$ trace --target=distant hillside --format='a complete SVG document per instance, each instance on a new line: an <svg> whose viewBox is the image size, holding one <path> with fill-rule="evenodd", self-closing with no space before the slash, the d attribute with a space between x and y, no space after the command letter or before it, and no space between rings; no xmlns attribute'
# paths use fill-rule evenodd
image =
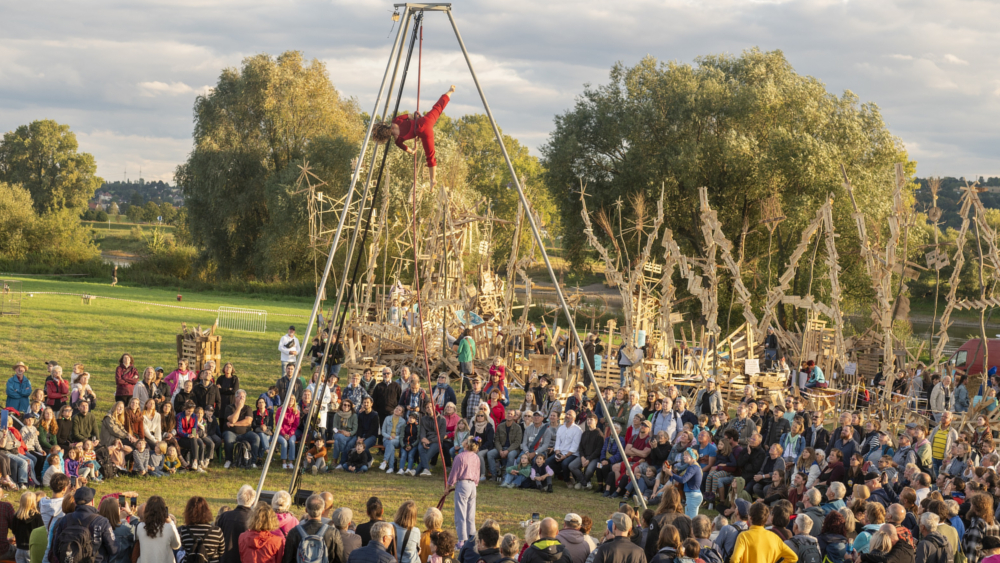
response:
<svg viewBox="0 0 1000 563"><path fill-rule="evenodd" d="M941 222L942 228L947 227L958 229L962 223L959 214L959 200L961 193L960 188L966 185L966 178L942 177L939 191L937 204L943 211ZM979 185L988 188L988 191L981 193L980 198L986 208L1000 209L1000 177L980 178L978 180ZM915 192L916 206L919 211L925 211L933 206L932 195L928 185L928 178L916 178L915 180L921 187ZM969 184L976 180L969 179Z"/></svg>
<svg viewBox="0 0 1000 563"><path fill-rule="evenodd" d="M160 181L148 182L140 178L137 182L129 181L106 182L97 190L96 197L105 192L111 196L111 200L120 204L127 203L140 206L151 201L159 203L167 202L180 206L183 202L180 191L177 187L173 186L166 182Z"/></svg>

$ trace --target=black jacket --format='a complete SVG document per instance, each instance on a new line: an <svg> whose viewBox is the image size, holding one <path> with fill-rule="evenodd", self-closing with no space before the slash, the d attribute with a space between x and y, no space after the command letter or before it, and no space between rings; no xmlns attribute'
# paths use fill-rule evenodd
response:
<svg viewBox="0 0 1000 563"><path fill-rule="evenodd" d="M380 432L379 417L373 410L368 413L357 412L358 429L356 437L364 439L374 436L378 436Z"/></svg>
<svg viewBox="0 0 1000 563"><path fill-rule="evenodd" d="M330 523L323 537L327 550L328 563L347 563L344 555L344 547L341 535L335 526ZM290 530L287 535L282 563L293 563L297 557L299 545L302 539L298 526ZM314 520L304 520L299 523L308 535L316 535L324 524L320 521Z"/></svg>
<svg viewBox="0 0 1000 563"><path fill-rule="evenodd" d="M747 446L740 455L737 460L737 467L741 470L741 475L747 483L752 482L753 476L757 474L767 457L767 453L762 446L751 448Z"/></svg>
<svg viewBox="0 0 1000 563"><path fill-rule="evenodd" d="M400 399L402 392L400 385L393 380L389 383L380 382L374 387L374 391L371 395L373 399L373 411L379 414L381 419L391 416Z"/></svg>
<svg viewBox="0 0 1000 563"><path fill-rule="evenodd" d="M807 447L813 447L817 450L821 449L825 451L829 443L830 432L821 426L818 428L811 426L805 429L804 436ZM813 445L813 433L816 433L815 445Z"/></svg>
<svg viewBox="0 0 1000 563"><path fill-rule="evenodd" d="M215 383L210 382L206 385L201 382L195 384L192 392L193 400L197 406L207 410L211 406L215 412L223 412L221 404L221 394L218 387ZM177 412L183 412L181 409Z"/></svg>
<svg viewBox="0 0 1000 563"><path fill-rule="evenodd" d="M776 420L772 416L764 442L769 447L776 443L778 443L782 435L790 431L790 424L788 420L783 417Z"/></svg>
<svg viewBox="0 0 1000 563"><path fill-rule="evenodd" d="M240 563L239 544L239 536L243 533L247 531L247 521L251 512L250 508L242 506L237 507L222 514L218 520L217 525L223 532L224 544L223 549L223 553L220 563Z"/></svg>
<svg viewBox="0 0 1000 563"><path fill-rule="evenodd" d="M571 563L564 546L555 539L540 538L523 552L520 559L520 563ZM627 538L623 538L627 542Z"/></svg>
<svg viewBox="0 0 1000 563"><path fill-rule="evenodd" d="M917 545L915 552L915 561L919 563L950 563L954 557L954 553L950 545L943 535L935 532L927 535L921 539Z"/></svg>
<svg viewBox="0 0 1000 563"><path fill-rule="evenodd" d="M75 512L65 516L57 523L52 538L58 538L61 532L70 526L77 525L90 519L89 527L93 539L99 539L100 543L94 545L94 563L102 563L108 560L118 552L118 545L109 521L98 513L97 509L88 505L76 506ZM49 563L60 563L58 549L50 549Z"/></svg>
<svg viewBox="0 0 1000 563"><path fill-rule="evenodd" d="M915 553L914 549L908 541L900 540L895 543L889 552L885 562L890 563L914 563L915 559Z"/></svg>
<svg viewBox="0 0 1000 563"><path fill-rule="evenodd" d="M603 436L599 430L588 430L583 431L578 450L578 454L587 459L593 461L599 458L603 445Z"/></svg>
<svg viewBox="0 0 1000 563"><path fill-rule="evenodd" d="M486 548L479 552L479 557L478 561L485 563L498 563L504 558L500 553L499 548Z"/></svg>
<svg viewBox="0 0 1000 563"><path fill-rule="evenodd" d="M226 407L235 403L235 394L240 388L239 380L238 376L234 375L230 377L220 376L216 382L221 398L221 410L215 411L219 413L225 412Z"/></svg>
<svg viewBox="0 0 1000 563"><path fill-rule="evenodd" d="M289 387L289 380L286 376L281 376L276 383L277 394L283 404L284 404L285 394ZM296 377L294 383L292 386L292 393L297 401L301 401L303 390L302 380Z"/></svg>
<svg viewBox="0 0 1000 563"><path fill-rule="evenodd" d="M646 555L642 548L636 545L628 537L615 537L614 539L604 543L598 547L593 563L646 563Z"/></svg>

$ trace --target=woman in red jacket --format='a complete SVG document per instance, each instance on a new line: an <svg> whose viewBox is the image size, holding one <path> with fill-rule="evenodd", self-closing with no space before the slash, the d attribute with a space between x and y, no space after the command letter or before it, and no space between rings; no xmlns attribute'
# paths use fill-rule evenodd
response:
<svg viewBox="0 0 1000 563"><path fill-rule="evenodd" d="M116 369L115 380L116 384L115 401L125 404L132 398L134 386L139 382L139 375L137 369L135 368L132 356L128 354L122 354L119 365Z"/></svg>
<svg viewBox="0 0 1000 563"><path fill-rule="evenodd" d="M285 542L285 537L272 532L278 529L278 521L275 513L269 504L259 503L253 510L247 522L248 530L240 535L238 540L240 560L243 563L281 563L284 554Z"/></svg>
<svg viewBox="0 0 1000 563"><path fill-rule="evenodd" d="M45 392L46 398L45 403L55 411L60 409L67 401L70 389L69 384L62 376L62 368L59 366L53 366L51 377L45 382Z"/></svg>
<svg viewBox="0 0 1000 563"><path fill-rule="evenodd" d="M453 84L448 91L440 97L431 110L422 116L418 114L397 116L393 121L390 130L396 145L408 154L416 154L415 150L405 146L404 141L419 137L422 143L429 173L430 186L434 188L435 182L436 158L433 127L450 100L451 95L456 91ZM378 136L375 142L379 142Z"/></svg>

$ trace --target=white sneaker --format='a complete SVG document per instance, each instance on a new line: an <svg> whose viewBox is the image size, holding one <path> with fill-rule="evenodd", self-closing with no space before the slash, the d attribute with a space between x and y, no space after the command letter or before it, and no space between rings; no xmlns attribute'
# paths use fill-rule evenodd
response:
<svg viewBox="0 0 1000 563"><path fill-rule="evenodd" d="M432 476L432 474L428 469L424 469L420 474L420 476Z"/></svg>
<svg viewBox="0 0 1000 563"><path fill-rule="evenodd" d="M574 487L577 491L578 490L582 489L582 484L580 483L576 483Z"/></svg>
<svg viewBox="0 0 1000 563"><path fill-rule="evenodd" d="M415 469L411 469L406 473L410 476L416 476L416 472Z"/></svg>
<svg viewBox="0 0 1000 563"><path fill-rule="evenodd" d="M227 469L231 467L231 461L226 461L224 465L224 468Z"/></svg>
<svg viewBox="0 0 1000 563"><path fill-rule="evenodd" d="M318 467L314 466L312 466L311 469L311 474L315 476L318 472Z"/></svg>
<svg viewBox="0 0 1000 563"><path fill-rule="evenodd" d="M393 470L392 468L388 468L386 471L387 474L391 474L395 472Z"/></svg>
<svg viewBox="0 0 1000 563"><path fill-rule="evenodd" d="M397 475L403 475L407 472L404 469L400 468L397 473Z"/></svg>
<svg viewBox="0 0 1000 563"><path fill-rule="evenodd" d="M380 464L379 469L381 470L385 470L387 466L387 462L385 461L384 461Z"/></svg>
<svg viewBox="0 0 1000 563"><path fill-rule="evenodd" d="M198 467L196 471L200 473L206 473L205 469L201 468L203 467Z"/></svg>

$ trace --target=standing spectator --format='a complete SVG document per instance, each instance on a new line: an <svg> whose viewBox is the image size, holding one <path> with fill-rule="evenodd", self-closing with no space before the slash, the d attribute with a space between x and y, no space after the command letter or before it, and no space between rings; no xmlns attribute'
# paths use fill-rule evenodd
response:
<svg viewBox="0 0 1000 563"><path fill-rule="evenodd" d="M163 382L169 386L170 394L170 401L175 397L177 393L183 390L185 382L192 381L196 376L195 372L189 369L188 361L183 359L178 361L178 367L164 378Z"/></svg>
<svg viewBox="0 0 1000 563"><path fill-rule="evenodd" d="M221 409L216 407L216 411L224 413L229 406L235 402L235 397L236 393L240 388L240 382L232 362L227 362L223 367L221 373L216 382L220 397Z"/></svg>
<svg viewBox="0 0 1000 563"><path fill-rule="evenodd" d="M140 521L131 514L131 506L127 503L121 506L117 497L125 495L120 493L116 495L108 495L103 498L98 508L100 515L107 519L112 530L118 547L118 552L110 559L110 563L130 563L135 543L134 527Z"/></svg>
<svg viewBox="0 0 1000 563"><path fill-rule="evenodd" d="M68 400L70 392L69 386L69 382L62 378L63 370L59 365L53 367L51 377L46 381L45 388L46 399L45 404L52 409L57 410L63 406Z"/></svg>
<svg viewBox="0 0 1000 563"><path fill-rule="evenodd" d="M381 372L382 376L382 381L376 384L372 393L374 410L380 417L383 420L391 416L399 402L402 392L400 385L392 380L392 373L391 369L387 367L383 367Z"/></svg>
<svg viewBox="0 0 1000 563"><path fill-rule="evenodd" d="M71 528L81 527L89 529L93 543L94 563L102 563L109 560L117 553L118 549L110 522L98 513L94 505L95 490L87 487L81 487L74 492L75 508L74 512L67 514L53 527L52 536L54 544L50 547L58 554L65 553L67 545L72 542L81 540L78 535L64 533ZM138 563L162 562L169 563L172 559L172 555L168 549L166 553L171 555L170 560L152 557L156 552L150 549L148 558L140 557ZM151 497L147 503L146 516L147 520L151 519L149 505L154 500L161 497ZM49 559L56 559L61 563L66 563L58 556ZM162 514L166 517L166 508L164 504ZM174 548L179 547L179 542Z"/></svg>
<svg viewBox="0 0 1000 563"><path fill-rule="evenodd" d="M383 506L379 498L373 496L368 499L366 503L366 511L369 521L358 525L355 532L361 539L361 545L366 546L371 541L372 535L372 527L382 521L383 511Z"/></svg>
<svg viewBox="0 0 1000 563"><path fill-rule="evenodd" d="M90 410L96 409L97 405L97 398L95 393L89 383L91 377L89 373L84 372L79 376L77 380L72 386L72 390L69 404L74 405L80 400L84 400L88 402L90 406ZM59 412L56 408L53 412Z"/></svg>
<svg viewBox="0 0 1000 563"><path fill-rule="evenodd" d="M12 408L21 413L26 412L29 408L29 398L32 392L31 381L24 375L28 368L23 362L18 362L13 366L14 374L7 380L6 391L7 396L5 404L6 408Z"/></svg>
<svg viewBox="0 0 1000 563"><path fill-rule="evenodd" d="M457 358L459 362L459 369L462 374L470 377L475 374L475 367L473 363L476 353L476 345L474 339L472 338L470 329L465 328L460 338L456 343L457 349Z"/></svg>
<svg viewBox="0 0 1000 563"><path fill-rule="evenodd" d="M396 559L388 552L388 548L394 540L394 529L392 524L380 521L375 523L372 527L370 532L371 536L371 541L361 548L353 551L347 563L395 563Z"/></svg>
<svg viewBox="0 0 1000 563"><path fill-rule="evenodd" d="M777 563L781 561L788 563L796 563L797 555L777 534L765 529L771 512L766 504L759 502L752 505L749 510L750 526L746 532L737 536L730 563Z"/></svg>
<svg viewBox="0 0 1000 563"><path fill-rule="evenodd" d="M289 363L284 366L283 376L276 381L276 386L278 401L283 405L285 401L286 395L290 388L296 402L301 402L303 390L302 380L294 377L294 363Z"/></svg>
<svg viewBox="0 0 1000 563"><path fill-rule="evenodd" d="M630 517L623 513L617 512L612 515L612 539L599 546L593 559L594 563L646 563L646 555L640 547L631 541L630 536L633 525Z"/></svg>
<svg viewBox="0 0 1000 563"><path fill-rule="evenodd" d="M345 562L349 559L352 552L362 546L362 541L360 536L350 530L353 516L353 512L350 508L342 507L334 510L330 519L330 523L339 531L343 547L343 554L340 561ZM324 499L329 493L324 493Z"/></svg>
<svg viewBox="0 0 1000 563"><path fill-rule="evenodd" d="M237 441L248 443L251 450L252 467L256 469L256 461L260 456L260 439L251 429L253 418L251 409L246 403L246 391L241 389L237 392L236 402L227 409L225 418L228 430L223 435L226 462L224 468L228 469L232 464L234 445Z"/></svg>
<svg viewBox="0 0 1000 563"><path fill-rule="evenodd" d="M705 414L711 417L713 415L724 411L724 404L721 393L715 386L715 382L714 378L710 377L706 380L706 388L698 391L695 401L695 415Z"/></svg>
<svg viewBox="0 0 1000 563"><path fill-rule="evenodd" d="M917 563L951 563L954 559L954 551L946 538L938 532L940 520L938 515L932 512L925 512L920 517L920 540L917 545L915 553L915 559Z"/></svg>
<svg viewBox="0 0 1000 563"><path fill-rule="evenodd" d="M325 545L327 561L332 562L342 562L346 561L341 533L335 526L324 524L322 520L322 514L325 507L325 502L320 494L312 494L305 502L306 518L288 532L285 541L284 554L282 558L283 563L293 563L298 561L300 543L306 538L312 536L321 536Z"/></svg>
<svg viewBox="0 0 1000 563"><path fill-rule="evenodd" d="M472 420L478 411L480 404L486 402L486 395L482 392L481 381L477 378L472 378L470 382L471 390L467 391L462 403L461 417Z"/></svg>
<svg viewBox="0 0 1000 563"><path fill-rule="evenodd" d="M591 550L590 546L585 539L584 535L580 530L583 522L581 517L575 513L567 513L564 519L564 528L560 531L556 537L560 544L564 547L570 563L584 563Z"/></svg>
<svg viewBox="0 0 1000 563"><path fill-rule="evenodd" d="M394 555L399 563L419 563L419 548L420 532L417 526L417 510L416 503L411 500L407 500L400 506L395 515L393 526L395 534L396 551Z"/></svg>
<svg viewBox="0 0 1000 563"><path fill-rule="evenodd" d="M193 389L193 395L192 399L197 406L206 409L211 408L222 413L221 408L222 401L220 391L216 383L211 380L211 371L204 369L199 374L199 379Z"/></svg>
<svg viewBox="0 0 1000 563"><path fill-rule="evenodd" d="M16 545L16 553L15 558L18 563L29 563L29 541L31 533L34 529L43 526L42 516L39 512L35 493L26 491L21 494L19 506L10 525L10 529L14 536Z"/></svg>
<svg viewBox="0 0 1000 563"><path fill-rule="evenodd" d="M240 545L241 537L248 529L248 520L252 520L251 516L252 508L256 499L256 491L248 485L243 485L239 490L236 497L237 507L221 515L218 519L217 525L221 529L223 537L223 552L219 563L240 563ZM277 528L277 522L275 517L272 527L265 532L270 536L272 530ZM273 512L268 505L260 505L267 507L273 519Z"/></svg>
<svg viewBox="0 0 1000 563"><path fill-rule="evenodd" d="M531 542L521 555L520 563L570 563L569 556L564 546L558 541L557 537L559 532L557 522L552 518L545 518L540 523L538 529L538 540Z"/></svg>
<svg viewBox="0 0 1000 563"><path fill-rule="evenodd" d="M141 380L133 387L132 398L140 400L140 404L145 404L146 400L152 397L154 391L153 387L153 383L156 373L153 367L147 367L144 371Z"/></svg>
<svg viewBox="0 0 1000 563"><path fill-rule="evenodd" d="M260 503L253 510L248 521L244 522L248 530L239 535L238 546L238 554L232 561L237 561L241 563L281 563L284 553L286 540L284 536L276 533L278 528L278 521L272 508L268 504ZM227 563L224 558L223 563Z"/></svg>
<svg viewBox="0 0 1000 563"><path fill-rule="evenodd" d="M451 471L448 478L448 486L455 488L454 500L455 508L454 513L458 542L464 542L475 534L476 503L478 480L481 473L478 453L480 442L474 438L468 438L463 445L463 452L455 457Z"/></svg>
<svg viewBox="0 0 1000 563"><path fill-rule="evenodd" d="M225 543L222 530L213 524L213 516L206 500L198 495L190 498L186 504L183 517L186 524L178 528L182 547L187 554L200 553L205 555L209 563L218 563L223 555Z"/></svg>
<svg viewBox="0 0 1000 563"><path fill-rule="evenodd" d="M290 326L287 333L283 335L279 341L278 348L280 352L282 373L285 373L289 364L294 364L300 351L300 342L296 335L296 330L294 326ZM281 395L284 395L282 391Z"/></svg>
<svg viewBox="0 0 1000 563"><path fill-rule="evenodd" d="M133 364L133 359L131 355L127 354L123 354L116 369L115 376L116 389L115 394L115 402L127 402L133 395L134 386L139 382L139 375L137 370Z"/></svg>
<svg viewBox="0 0 1000 563"><path fill-rule="evenodd" d="M428 558L431 556L432 534L435 535L442 531L443 519L443 515L439 509L432 507L427 509L423 517L423 522L426 529L421 533L420 542L420 559L421 563L427 563Z"/></svg>
<svg viewBox="0 0 1000 563"><path fill-rule="evenodd" d="M442 413L445 406L449 403L458 403L457 396L453 388L449 385L448 374L443 372L437 376L437 384L432 390L432 399L438 413Z"/></svg>
<svg viewBox="0 0 1000 563"><path fill-rule="evenodd" d="M1000 536L1000 528L995 521L992 497L989 493L979 493L971 497L967 502L970 506L967 516L968 522L965 533L962 538L962 549L968 563L978 563L982 557L982 546L983 538L990 536Z"/></svg>
<svg viewBox="0 0 1000 563"><path fill-rule="evenodd" d="M352 373L349 377L349 383L343 390L341 394L341 398L350 400L355 406L360 407L363 399L369 396L366 390L361 384L361 376L357 373Z"/></svg>

